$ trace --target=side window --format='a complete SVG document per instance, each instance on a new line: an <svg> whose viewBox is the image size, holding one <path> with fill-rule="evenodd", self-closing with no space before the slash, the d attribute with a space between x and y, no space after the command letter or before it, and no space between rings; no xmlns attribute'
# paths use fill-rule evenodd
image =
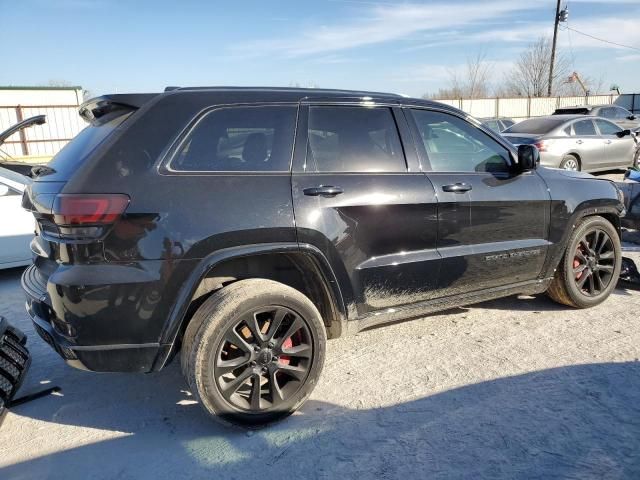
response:
<svg viewBox="0 0 640 480"><path fill-rule="evenodd" d="M515 123L514 121L507 119L502 119L501 121L504 127L504 129L508 128L514 125Z"/></svg>
<svg viewBox="0 0 640 480"><path fill-rule="evenodd" d="M509 172L510 156L508 150L483 132L464 120L449 114L426 110L411 109L427 156L433 171L441 172Z"/></svg>
<svg viewBox="0 0 640 480"><path fill-rule="evenodd" d="M628 117L632 114L623 108L618 107L616 108L615 109L615 119L620 120L624 120L628 118Z"/></svg>
<svg viewBox="0 0 640 480"><path fill-rule="evenodd" d="M598 115L603 117L605 118L612 119L616 117L616 112L614 108L609 107L599 108L599 112L597 112Z"/></svg>
<svg viewBox="0 0 640 480"><path fill-rule="evenodd" d="M574 123L573 126L575 136L593 136L597 135L595 128L591 120L582 120Z"/></svg>
<svg viewBox="0 0 640 480"><path fill-rule="evenodd" d="M613 123L605 120L597 119L595 121L602 135L614 135L622 130L622 129Z"/></svg>
<svg viewBox="0 0 640 480"><path fill-rule="evenodd" d="M250 106L248 107L232 107L216 109L206 114L199 121L181 144L171 163L171 169L179 171L200 171L215 172L232 171L236 172L247 171L261 171L288 172L292 152L297 106Z"/></svg>
<svg viewBox="0 0 640 480"><path fill-rule="evenodd" d="M565 134L569 136L573 136L572 128L571 125L570 125L563 129Z"/></svg>
<svg viewBox="0 0 640 480"><path fill-rule="evenodd" d="M498 120L488 120L484 122L487 127L496 132L500 132L501 128L499 123Z"/></svg>
<svg viewBox="0 0 640 480"><path fill-rule="evenodd" d="M394 118L391 109L384 107L310 106L309 111L307 156L305 166L305 171L318 172L406 172L406 163Z"/></svg>

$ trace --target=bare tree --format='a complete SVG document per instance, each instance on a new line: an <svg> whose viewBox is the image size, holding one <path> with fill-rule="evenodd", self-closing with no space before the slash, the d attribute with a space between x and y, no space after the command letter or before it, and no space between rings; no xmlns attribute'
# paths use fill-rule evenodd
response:
<svg viewBox="0 0 640 480"><path fill-rule="evenodd" d="M465 66L461 68L448 70L451 87L439 89L437 93L430 95L426 93L424 97L443 99L472 98L480 98L488 96L490 89L489 77L490 79L491 64L486 61L486 53L480 52L474 57L468 57Z"/></svg>
<svg viewBox="0 0 640 480"><path fill-rule="evenodd" d="M539 97L547 96L551 55L551 40L547 37L541 37L533 43L521 54L512 71L507 74L503 91L508 95ZM569 70L569 59L562 53L556 56L552 83L552 96L561 93L563 82L568 78Z"/></svg>

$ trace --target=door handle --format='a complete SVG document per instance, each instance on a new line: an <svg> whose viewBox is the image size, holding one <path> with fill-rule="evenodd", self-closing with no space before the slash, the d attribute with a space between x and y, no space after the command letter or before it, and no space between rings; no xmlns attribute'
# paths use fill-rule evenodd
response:
<svg viewBox="0 0 640 480"><path fill-rule="evenodd" d="M607 144L611 144L613 142L609 139L608 139L604 142Z"/></svg>
<svg viewBox="0 0 640 480"><path fill-rule="evenodd" d="M582 144L583 142L583 140L576 140L577 145L578 144Z"/></svg>
<svg viewBox="0 0 640 480"><path fill-rule="evenodd" d="M311 196L315 196L332 197L343 193L343 189L338 186L322 186L305 188L303 191L304 195Z"/></svg>
<svg viewBox="0 0 640 480"><path fill-rule="evenodd" d="M472 186L468 184L464 183L454 183L456 184L445 185L442 187L443 191L447 192L462 193L472 190Z"/></svg>

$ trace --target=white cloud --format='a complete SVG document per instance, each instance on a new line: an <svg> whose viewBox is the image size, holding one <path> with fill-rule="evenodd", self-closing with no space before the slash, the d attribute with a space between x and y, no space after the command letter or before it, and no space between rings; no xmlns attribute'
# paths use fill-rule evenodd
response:
<svg viewBox="0 0 640 480"><path fill-rule="evenodd" d="M236 52L248 55L261 55L266 52L277 53L292 57L323 53L334 52L408 38L413 34L438 31L444 29L453 29L485 21L494 21L517 11L539 8L539 3L523 0L494 0L486 2L476 2L453 5L449 3L415 4L401 4L395 5L383 4L367 5L368 10L359 19L339 24L309 27L296 35L286 38L247 43L237 48Z"/></svg>

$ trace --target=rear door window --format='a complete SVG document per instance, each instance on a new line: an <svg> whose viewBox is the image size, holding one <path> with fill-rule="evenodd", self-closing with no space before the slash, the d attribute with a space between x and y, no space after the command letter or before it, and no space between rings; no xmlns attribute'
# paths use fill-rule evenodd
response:
<svg viewBox="0 0 640 480"><path fill-rule="evenodd" d="M309 106L307 158L305 164L305 171L318 172L403 172L407 171L405 158L395 121L391 109L386 107L315 106Z"/></svg>
<svg viewBox="0 0 640 480"><path fill-rule="evenodd" d="M220 108L211 111L201 118L180 145L170 165L171 169L175 171L226 172L259 171L288 172L290 168L297 108L296 106L246 106Z"/></svg>
<svg viewBox="0 0 640 480"><path fill-rule="evenodd" d="M597 135L593 122L590 120L580 120L582 121L574 122L573 127L575 136L593 136Z"/></svg>

